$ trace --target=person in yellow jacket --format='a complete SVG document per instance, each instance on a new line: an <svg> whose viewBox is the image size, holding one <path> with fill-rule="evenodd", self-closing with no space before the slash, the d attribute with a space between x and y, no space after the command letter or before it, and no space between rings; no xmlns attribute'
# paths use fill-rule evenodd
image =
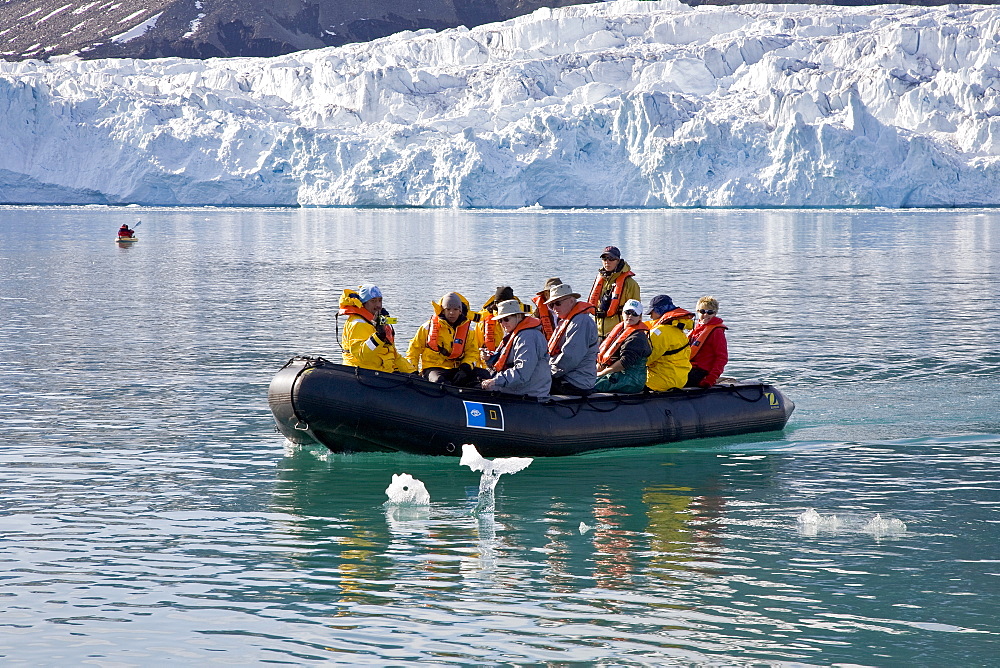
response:
<svg viewBox="0 0 1000 668"><path fill-rule="evenodd" d="M475 386L479 384L474 368L480 365L480 355L475 324L479 314L470 313L469 304L465 297L455 292L449 292L438 302L431 302L435 313L429 320L421 325L410 342L406 356L408 361L428 380L433 382Z"/></svg>
<svg viewBox="0 0 1000 668"><path fill-rule="evenodd" d="M506 333L495 314L500 303L512 300L518 302L523 313L531 315L531 306L525 304L515 296L510 286L498 286L494 295L487 299L478 315L479 319L477 330L478 343L480 347L482 364L484 368L489 366L489 361L499 348L502 340Z"/></svg>
<svg viewBox="0 0 1000 668"><path fill-rule="evenodd" d="M651 300L647 313L652 317L648 324L650 328L649 335L652 351L646 362L647 366L646 387L652 391L664 391L685 386L691 368L689 342L685 330L693 327L694 314L674 305L670 297L666 295L658 295Z"/></svg>
<svg viewBox="0 0 1000 668"><path fill-rule="evenodd" d="M622 320L622 307L629 300L641 301L639 284L633 278L634 274L626 261L622 259L620 250L614 246L606 246L600 256L603 264L596 277L588 300L595 308L595 316L599 337L602 341Z"/></svg>
<svg viewBox="0 0 1000 668"><path fill-rule="evenodd" d="M349 316L344 328L341 344L343 351L344 364L371 370L390 372L411 373L415 371L410 362L397 351L394 342L394 332L387 312L382 307L382 291L376 285L362 285L357 290L345 289L339 301L339 314Z"/></svg>

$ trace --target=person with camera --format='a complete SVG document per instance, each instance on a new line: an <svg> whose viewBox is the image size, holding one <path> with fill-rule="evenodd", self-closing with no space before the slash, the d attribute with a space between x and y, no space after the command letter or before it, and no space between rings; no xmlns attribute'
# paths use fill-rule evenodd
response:
<svg viewBox="0 0 1000 668"><path fill-rule="evenodd" d="M383 295L378 286L369 284L361 286L355 290L345 289L339 301L339 314L349 316L343 331L342 343L344 364L371 370L390 372L411 373L415 371L412 364L395 348L393 324L394 320L383 307Z"/></svg>
<svg viewBox="0 0 1000 668"><path fill-rule="evenodd" d="M622 307L629 300L641 301L640 289L628 264L622 257L619 248L607 245L600 256L603 264L597 275L589 297L587 301L595 307L595 316L599 337L601 341L622 321Z"/></svg>

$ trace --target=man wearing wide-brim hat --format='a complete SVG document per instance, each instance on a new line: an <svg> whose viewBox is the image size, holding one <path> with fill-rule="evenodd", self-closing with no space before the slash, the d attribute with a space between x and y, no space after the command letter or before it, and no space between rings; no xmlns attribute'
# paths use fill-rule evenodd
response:
<svg viewBox="0 0 1000 668"><path fill-rule="evenodd" d="M594 307L586 302L579 301L581 294L574 292L569 284L564 283L551 287L546 305L557 314L557 324L548 344L552 377L552 394L583 396L592 393L596 380L596 361L599 343L597 326L593 317Z"/></svg>
<svg viewBox="0 0 1000 668"><path fill-rule="evenodd" d="M545 338L540 329L540 321L524 312L521 302L514 299L500 302L493 318L501 324L505 334L496 352L489 360L489 365L495 376L482 382L482 389L499 391L504 393L534 397L540 400L548 399L551 382Z"/></svg>

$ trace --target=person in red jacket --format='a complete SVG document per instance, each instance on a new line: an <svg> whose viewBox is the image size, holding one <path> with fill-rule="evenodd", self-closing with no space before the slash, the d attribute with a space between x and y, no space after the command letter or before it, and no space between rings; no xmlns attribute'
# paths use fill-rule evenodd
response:
<svg viewBox="0 0 1000 668"><path fill-rule="evenodd" d="M127 224L123 224L118 231L118 238L133 238L134 234L134 230L129 228Z"/></svg>
<svg viewBox="0 0 1000 668"><path fill-rule="evenodd" d="M697 302L697 323L688 336L690 343L691 356L690 360L692 366L686 387L711 387L717 382L728 361L728 347L725 335L726 327L723 320L717 316L719 305L717 300L711 296L704 296Z"/></svg>

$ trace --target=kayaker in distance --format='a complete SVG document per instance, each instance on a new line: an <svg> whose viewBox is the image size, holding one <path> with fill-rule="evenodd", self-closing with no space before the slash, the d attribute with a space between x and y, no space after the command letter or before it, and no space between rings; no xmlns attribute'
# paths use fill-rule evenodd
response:
<svg viewBox="0 0 1000 668"><path fill-rule="evenodd" d="M118 231L118 238L133 238L134 234L134 230L129 228L127 224L123 224Z"/></svg>

